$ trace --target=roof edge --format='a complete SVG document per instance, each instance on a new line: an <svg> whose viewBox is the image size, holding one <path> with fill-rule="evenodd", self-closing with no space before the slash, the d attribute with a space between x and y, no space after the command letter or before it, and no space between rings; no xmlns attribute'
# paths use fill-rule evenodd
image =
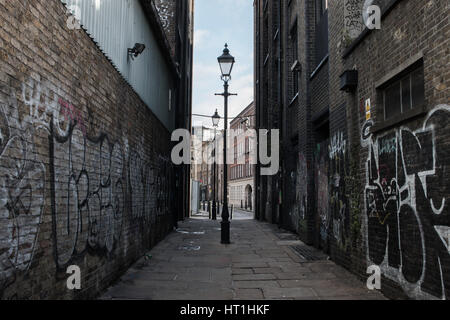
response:
<svg viewBox="0 0 450 320"><path fill-rule="evenodd" d="M171 52L171 47L167 38L164 30L156 7L153 0L139 0L144 10L144 12L149 21L155 35L158 43L162 50L165 51L164 57L170 68L173 73L179 78L181 78L181 75L179 71L179 67L172 57Z"/></svg>

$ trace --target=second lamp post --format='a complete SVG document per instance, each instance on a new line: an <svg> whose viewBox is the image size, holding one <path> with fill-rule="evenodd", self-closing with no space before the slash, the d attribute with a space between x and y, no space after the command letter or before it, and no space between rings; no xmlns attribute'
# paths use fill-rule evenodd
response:
<svg viewBox="0 0 450 320"><path fill-rule="evenodd" d="M230 244L230 225L228 207L228 203L227 172L228 174L227 166L227 140L228 118L228 97L238 94L232 94L228 92L228 83L231 79L231 73L233 66L235 62L235 58L231 56L227 45L226 43L224 48L223 53L218 59L222 75L221 78L224 83L224 92L216 95L220 95L224 97L224 110L225 114L224 119L224 153L223 155L224 159L223 163L224 167L224 174L223 207L222 211L221 234L221 244Z"/></svg>
<svg viewBox="0 0 450 320"><path fill-rule="evenodd" d="M212 215L212 220L216 220L217 218L216 194L216 157L217 153L216 146L216 129L218 126L220 119L217 109L216 109L215 113L212 117L213 126L214 128L214 139L213 160L213 194Z"/></svg>

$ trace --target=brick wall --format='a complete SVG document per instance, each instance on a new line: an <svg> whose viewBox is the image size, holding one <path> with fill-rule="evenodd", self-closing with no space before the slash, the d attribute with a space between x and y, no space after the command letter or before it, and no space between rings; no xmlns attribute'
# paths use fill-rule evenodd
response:
<svg viewBox="0 0 450 320"><path fill-rule="evenodd" d="M315 30L317 25L314 16L318 1L299 1L293 0L283 4L281 24L282 44L282 92L283 136L282 140L283 196L282 211L278 222L287 228L296 230L303 240L325 250L333 260L366 279L366 268L371 265L380 265L383 276L382 292L393 298L448 298L450 285L449 190L449 132L447 123L450 117L448 64L449 54L449 5L444 1L400 0L396 1L382 0L375 1L383 11L381 30L363 31L362 14L363 0L328 1L328 22L329 56L318 70ZM379 85L397 76L415 61L423 61L426 106L412 117L399 118L388 127L383 118ZM292 102L292 64L290 32L294 19L297 18L298 57L301 67L298 98ZM359 77L357 90L349 93L340 90L340 76L344 70L357 70ZM257 114L264 114L267 110L261 86L256 86ZM257 79L261 85L265 81L273 81L273 77L256 68ZM366 120L365 100L371 99L371 119ZM349 30L348 20L359 16L355 30ZM259 16L263 16L262 1L256 1ZM294 143L289 134L298 130L298 141ZM262 196L268 196L269 190L262 185ZM359 6L355 15L347 14ZM276 88L268 88L269 93Z"/></svg>
<svg viewBox="0 0 450 320"><path fill-rule="evenodd" d="M176 8L177 4L176 4L175 0L153 0L157 9L162 26L164 30L169 43L171 47L171 54L174 55L176 48L176 18L177 20L176 13Z"/></svg>
<svg viewBox="0 0 450 320"><path fill-rule="evenodd" d="M344 137L350 175L357 178L356 189L345 192L350 208L349 216L351 227L349 235L352 250L347 253L347 260L351 256L351 263L346 266L364 275L366 266L374 264L380 266L383 274L382 291L391 297L432 298L449 298L450 283L449 224L450 211L447 204L449 192L449 143L450 133L447 123L450 117L449 98L449 76L445 66L449 58L449 40L450 26L448 22L449 7L447 2L438 0L430 1L411 0L407 1L383 1L383 9L393 5L383 17L380 30L364 33L359 40L349 41L343 34L345 0L329 2L330 26L330 107L333 115L342 105L346 105L348 140ZM425 78L425 110L414 117L395 123L390 127L375 131L376 128L384 124L377 84L394 76L410 62L422 59ZM357 69L359 76L358 87L355 93L339 92L339 74L348 69ZM370 97L372 104L372 117L367 122L364 103Z"/></svg>
<svg viewBox="0 0 450 320"><path fill-rule="evenodd" d="M66 26L67 17L65 8L59 0L38 0L27 2L1 0L0 6L0 189L2 202L0 208L0 298L86 298L95 296L113 281L147 250L172 229L171 192L170 138L169 133L132 89L117 72L85 32L81 30L69 30ZM69 291L66 287L67 265L78 265L81 269L81 291Z"/></svg>
<svg viewBox="0 0 450 320"><path fill-rule="evenodd" d="M299 150L299 125L301 103L303 100L303 95L299 95L294 99L295 95L293 83L294 76L298 76L299 88L302 87L302 76L293 72L292 73L291 68L295 60L303 62L301 46L302 40L301 28L302 18L299 13L301 9L302 1L292 1L288 4L284 5L283 10L284 14L281 20L282 25L283 53L282 62L283 60L283 103L285 118L284 116L283 147L282 161L283 177L283 197L281 217L282 225L287 228L296 231L301 227L299 223L305 215L306 201L306 188L304 172L299 167L298 163L300 155ZM298 39L297 48L298 56L294 58L292 49L294 45L291 37L295 32ZM296 21L297 27L296 31L293 28Z"/></svg>

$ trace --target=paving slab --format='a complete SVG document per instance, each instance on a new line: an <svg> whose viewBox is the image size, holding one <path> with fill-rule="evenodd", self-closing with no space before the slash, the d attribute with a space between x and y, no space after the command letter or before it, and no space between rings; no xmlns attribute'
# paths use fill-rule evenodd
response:
<svg viewBox="0 0 450 320"><path fill-rule="evenodd" d="M249 268L232 268L232 275L236 275L249 274L253 274L255 269Z"/></svg>
<svg viewBox="0 0 450 320"><path fill-rule="evenodd" d="M373 300L386 299L383 295L376 291L369 291L363 282L347 270L329 260L307 261L293 250L290 245L304 245L300 240L282 241L275 233L281 233L295 239L295 235L279 229L272 225L251 220L245 220L242 213L239 219L231 221L231 245L220 244L220 221L211 221L204 217L197 217L179 223L179 228L168 236L140 259L111 287L99 299L126 300L256 300L262 299L277 300L312 300L327 299Z"/></svg>
<svg viewBox="0 0 450 320"><path fill-rule="evenodd" d="M264 288L263 291L264 297L268 299L279 298L309 298L313 299L318 298L317 294L310 288L277 288L272 287L270 288Z"/></svg>
<svg viewBox="0 0 450 320"><path fill-rule="evenodd" d="M280 287L280 286L277 281L258 281L254 280L256 281L233 281L233 287L238 288L252 288L261 289L271 287Z"/></svg>
<svg viewBox="0 0 450 320"><path fill-rule="evenodd" d="M264 298L263 294L261 289L235 289L234 291L235 295L234 300L263 300Z"/></svg>
<svg viewBox="0 0 450 320"><path fill-rule="evenodd" d="M233 277L232 277L234 281L242 281L242 280L246 281L251 280L275 280L277 279L275 275L271 274L244 274L242 275L233 275Z"/></svg>

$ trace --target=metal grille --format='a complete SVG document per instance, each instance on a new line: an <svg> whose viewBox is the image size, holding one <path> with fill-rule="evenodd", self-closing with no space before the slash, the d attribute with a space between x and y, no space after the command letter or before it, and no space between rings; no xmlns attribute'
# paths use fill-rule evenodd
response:
<svg viewBox="0 0 450 320"><path fill-rule="evenodd" d="M327 255L319 251L312 247L304 245L297 245L295 246L290 246L299 256L303 258L307 261L318 261L327 260Z"/></svg>

